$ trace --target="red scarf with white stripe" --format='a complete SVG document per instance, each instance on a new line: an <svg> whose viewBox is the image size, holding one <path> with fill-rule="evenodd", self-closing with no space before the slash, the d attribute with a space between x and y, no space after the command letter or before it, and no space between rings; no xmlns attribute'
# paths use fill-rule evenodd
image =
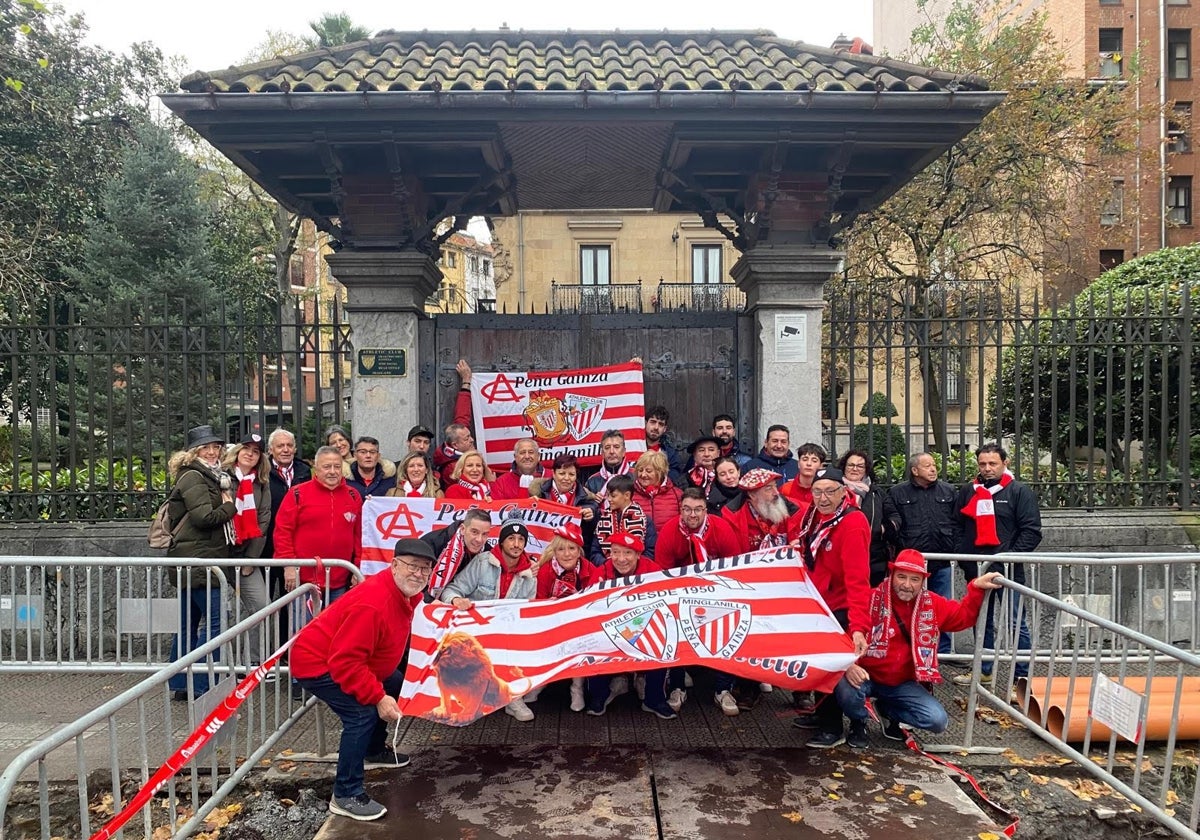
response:
<svg viewBox="0 0 1200 840"><path fill-rule="evenodd" d="M845 515L856 507L851 502L852 493L845 493L838 507L828 520L818 521L819 511L815 503L806 511L802 524L799 538L806 566L811 572L815 567L818 553L836 526Z"/></svg>
<svg viewBox="0 0 1200 840"><path fill-rule="evenodd" d="M704 541L709 527L709 519L707 515L698 530L694 531L689 530L680 519L680 531L689 544L692 565L705 563L710 558Z"/></svg>
<svg viewBox="0 0 1200 840"><path fill-rule="evenodd" d="M491 501L491 486L489 482L483 481L476 483L461 477L457 481L458 485L467 489L470 493L472 499L480 501Z"/></svg>
<svg viewBox="0 0 1200 840"><path fill-rule="evenodd" d="M243 474L239 468L235 466L235 476L238 482L235 499L236 513L233 521L235 540L235 544L240 545L252 539L263 536L259 525L253 488L255 477L255 473Z"/></svg>
<svg viewBox="0 0 1200 840"><path fill-rule="evenodd" d="M559 563L556 558L551 558L551 567L555 574L555 578L551 592L550 597L555 599L575 594L579 588L579 568L578 564L582 559L578 560L575 567L569 571L565 570Z"/></svg>
<svg viewBox="0 0 1200 840"><path fill-rule="evenodd" d="M434 597L438 597L443 589L451 581L461 565L466 555L466 546L460 527L455 532L441 553L435 565L429 586L429 591Z"/></svg>
<svg viewBox="0 0 1200 840"><path fill-rule="evenodd" d="M604 480L604 484L596 491L596 495L602 500L603 507L607 508L607 502L606 497L608 481L614 476L626 474L631 471L634 462L630 461L623 461L616 471L609 471L606 464L602 463L600 469L596 474Z"/></svg>
<svg viewBox="0 0 1200 840"><path fill-rule="evenodd" d="M419 485L414 487L409 480L405 480L402 487L403 493L405 497L417 498L424 497L427 484L427 482L423 482Z"/></svg>
<svg viewBox="0 0 1200 840"><path fill-rule="evenodd" d="M564 493L559 491L556 485L551 480L549 492L549 499L563 505L571 505L575 495L574 488L570 491Z"/></svg>
<svg viewBox="0 0 1200 840"><path fill-rule="evenodd" d="M961 513L974 520L976 529L975 545L982 547L1000 546L995 517L994 497L1014 480L1012 473L1006 469L996 484L989 488L985 486L979 477L972 482L973 495L966 505L961 509Z"/></svg>
<svg viewBox="0 0 1200 840"><path fill-rule="evenodd" d="M934 605L928 588L923 588L913 604L910 627L902 627L891 606L893 591L890 576L872 592L870 608L871 630L865 657L881 659L886 658L890 637L889 626L894 620L900 633L910 644L917 682L937 684L942 681L937 658L938 629L934 616ZM932 639L931 645L923 647L918 645L918 639Z"/></svg>
<svg viewBox="0 0 1200 840"><path fill-rule="evenodd" d="M715 471L697 466L689 472L689 478L693 486L697 487L702 489L706 496L710 491L715 478Z"/></svg>

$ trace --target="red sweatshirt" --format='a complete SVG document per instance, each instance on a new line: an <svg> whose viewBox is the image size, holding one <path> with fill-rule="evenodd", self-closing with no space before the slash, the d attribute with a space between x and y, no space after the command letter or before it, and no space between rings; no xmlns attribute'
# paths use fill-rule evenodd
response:
<svg viewBox="0 0 1200 840"><path fill-rule="evenodd" d="M365 706L376 705L384 696L383 680L395 672L405 654L415 608L422 601L422 593L407 598L396 585L391 572L384 571L372 576L332 604L301 630L290 652L289 663L292 675L299 678L316 678L328 673L341 689Z"/></svg>
<svg viewBox="0 0 1200 840"><path fill-rule="evenodd" d="M590 584L594 584L608 580L642 574L663 572L662 567L652 560L643 556L639 556L637 564L634 570L626 575L617 572L611 559L607 560L603 565L597 568L595 573L591 579Z"/></svg>
<svg viewBox="0 0 1200 840"><path fill-rule="evenodd" d="M349 560L357 565L361 544L361 521L362 498L343 481L332 491L316 480L292 486L284 497L277 514L274 535L274 556L278 558L313 558ZM348 571L334 568L330 571L329 586L336 589L347 586L350 575ZM302 583L311 582L324 586L325 580L318 580L315 567L300 567L299 579Z"/></svg>
<svg viewBox="0 0 1200 840"><path fill-rule="evenodd" d="M916 601L905 602L896 597L893 591L891 600L892 614L888 617L887 638L887 656L880 658L862 656L857 663L869 673L871 679L887 686L894 686L917 679L911 645L897 627L898 621L911 631L913 610ZM984 591L974 586L968 586L966 595L961 602L946 599L935 593L931 593L937 629L946 632L955 632L973 627L984 600ZM880 585L891 586L890 578Z"/></svg>
<svg viewBox="0 0 1200 840"><path fill-rule="evenodd" d="M675 517L667 522L658 534L655 549L655 560L664 570L691 565L699 561L692 557L690 540L682 533L680 517ZM719 516L708 513L706 517L707 532L702 541L708 553L709 558L731 557L741 553L741 544L731 525Z"/></svg>
<svg viewBox="0 0 1200 840"><path fill-rule="evenodd" d="M815 568L808 574L831 611L848 609L849 631L868 633L870 622L869 548L870 538L870 526L864 514L856 508L850 510L834 528L826 541L817 548ZM830 519L818 514L818 523Z"/></svg>

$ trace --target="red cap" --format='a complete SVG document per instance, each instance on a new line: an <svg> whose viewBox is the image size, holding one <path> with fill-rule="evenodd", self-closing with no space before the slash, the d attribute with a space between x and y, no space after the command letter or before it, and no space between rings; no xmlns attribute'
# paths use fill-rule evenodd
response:
<svg viewBox="0 0 1200 840"><path fill-rule="evenodd" d="M640 555L644 550L645 546L643 541L635 535L627 532L619 531L613 533L610 539L610 546L619 546L633 550Z"/></svg>
<svg viewBox="0 0 1200 840"><path fill-rule="evenodd" d="M568 521L556 528L553 533L555 537L559 537L580 547L583 548L583 538L580 528L572 522Z"/></svg>
<svg viewBox="0 0 1200 840"><path fill-rule="evenodd" d="M916 573L926 577L929 576L926 560L922 553L914 549L903 549L888 566L893 571L903 571Z"/></svg>

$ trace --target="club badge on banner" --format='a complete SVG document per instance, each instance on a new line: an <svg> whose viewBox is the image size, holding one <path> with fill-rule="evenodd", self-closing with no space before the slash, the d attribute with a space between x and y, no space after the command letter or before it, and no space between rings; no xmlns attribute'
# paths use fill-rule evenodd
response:
<svg viewBox="0 0 1200 840"><path fill-rule="evenodd" d="M640 364L629 364L551 372L504 372L474 373L471 379L471 396L479 447L490 467L508 470L512 461L513 445L521 438L531 437L538 441L542 463L547 466L560 454L571 453L584 467L601 464L600 443L604 431L615 428L625 432L627 452L635 454L645 451L643 378Z"/></svg>
<svg viewBox="0 0 1200 840"><path fill-rule="evenodd" d="M364 575L369 576L387 567L391 562L396 541L403 538L414 538L447 527L461 520L468 509L479 508L490 512L493 525L492 539L498 537L500 524L511 519L520 519L529 529L528 553L538 555L553 536L554 529L567 522L581 525L578 509L539 499L526 499L488 502L460 499L443 499L369 496L364 502L362 521L362 549L360 566Z"/></svg>
<svg viewBox="0 0 1200 840"><path fill-rule="evenodd" d="M798 552L784 546L697 565L604 582L577 594L556 600L479 602L468 612L437 603L421 605L413 622L409 660L399 703L403 714L463 726L508 704L513 699L554 680L671 666L705 666L788 689L830 691L855 658L852 644L808 578Z"/></svg>

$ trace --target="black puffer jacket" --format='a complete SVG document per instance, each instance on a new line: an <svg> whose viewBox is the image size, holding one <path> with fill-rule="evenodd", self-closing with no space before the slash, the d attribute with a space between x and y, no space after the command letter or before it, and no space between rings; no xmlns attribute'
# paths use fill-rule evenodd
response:
<svg viewBox="0 0 1200 840"><path fill-rule="evenodd" d="M230 557L230 547L226 541L225 526L236 515L236 507L233 501L223 501L219 477L226 474L213 471L197 461L181 466L175 478L175 485L171 493L169 510L171 522L176 524L183 520L183 525L167 553L167 557L190 558L208 558L226 560ZM188 575L185 570L179 583L180 588L204 587L206 575L201 574Z"/></svg>
<svg viewBox="0 0 1200 840"><path fill-rule="evenodd" d="M925 488L910 479L889 489L889 515L897 548L912 548L922 552L951 553L955 548L955 489L945 481L937 480ZM949 564L945 561L929 561L930 570L935 571Z"/></svg>

